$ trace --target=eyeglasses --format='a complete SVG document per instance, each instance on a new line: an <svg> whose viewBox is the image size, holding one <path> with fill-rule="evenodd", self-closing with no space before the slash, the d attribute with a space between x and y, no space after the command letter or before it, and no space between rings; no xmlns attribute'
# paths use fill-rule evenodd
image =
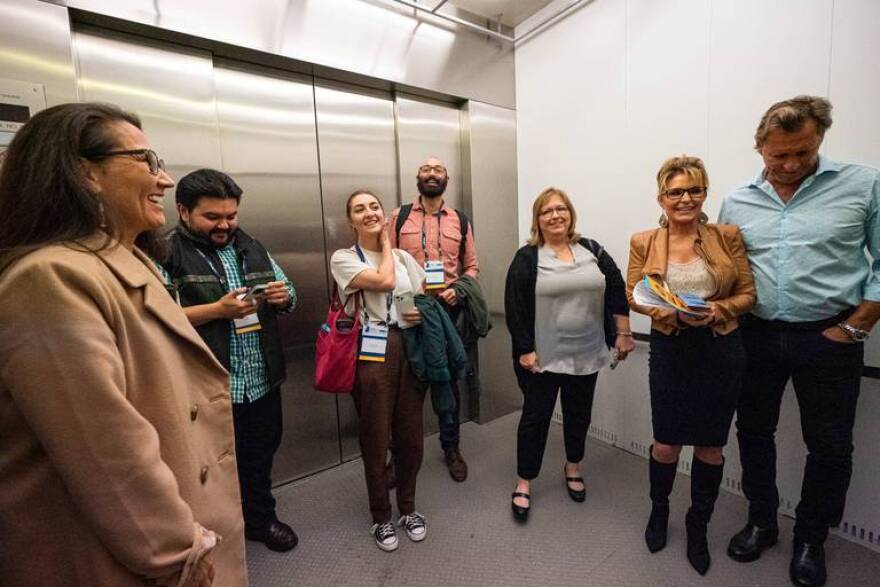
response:
<svg viewBox="0 0 880 587"><path fill-rule="evenodd" d="M560 205L554 207L545 209L540 211L539 214L540 217L546 219L551 218L555 212L559 216L564 216L570 214L570 209L566 206Z"/></svg>
<svg viewBox="0 0 880 587"><path fill-rule="evenodd" d="M437 174L443 174L447 171L445 167L441 165L423 165L418 170L419 174L426 174L432 172L432 171Z"/></svg>
<svg viewBox="0 0 880 587"><path fill-rule="evenodd" d="M159 171L165 171L165 164L163 159L159 158L158 154L151 149L135 149L133 150L121 150L104 153L100 158L105 158L115 156L133 156L138 159L147 163L149 170L152 175L158 175Z"/></svg>
<svg viewBox="0 0 880 587"><path fill-rule="evenodd" d="M662 193L671 200L678 200L682 198L684 194L688 194L694 200L706 198L707 192L707 187L703 186L695 186L688 188L673 188Z"/></svg>

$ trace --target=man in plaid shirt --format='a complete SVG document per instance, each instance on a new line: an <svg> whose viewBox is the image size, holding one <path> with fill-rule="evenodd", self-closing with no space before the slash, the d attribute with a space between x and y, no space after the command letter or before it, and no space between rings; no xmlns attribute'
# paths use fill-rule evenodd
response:
<svg viewBox="0 0 880 587"><path fill-rule="evenodd" d="M230 374L230 392L233 409L236 453L246 537L263 543L272 550L287 551L297 546L298 538L290 526L278 520L271 490L271 468L274 455L280 444L282 429L280 387L287 375L277 316L293 309L296 299L294 288L272 257L260 243L238 227L238 211L242 190L229 176L216 170L202 169L186 175L178 184L176 195L180 224L170 233L171 255L165 266L178 292L187 317ZM191 412L192 421L197 422L198 414L195 406Z"/></svg>

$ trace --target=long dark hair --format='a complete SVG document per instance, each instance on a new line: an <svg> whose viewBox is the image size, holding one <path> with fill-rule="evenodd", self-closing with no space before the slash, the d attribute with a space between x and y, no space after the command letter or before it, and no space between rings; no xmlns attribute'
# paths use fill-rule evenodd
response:
<svg viewBox="0 0 880 587"><path fill-rule="evenodd" d="M19 130L10 144L0 171L0 257L8 261L37 248L56 243L72 241L86 237L101 229L111 236L118 236L113 210L105 210L87 184L81 159L100 160L105 154L117 147L117 139L110 127L111 123L126 122L140 129L141 123L138 117L113 105L96 103L70 103L52 107L38 113Z"/></svg>

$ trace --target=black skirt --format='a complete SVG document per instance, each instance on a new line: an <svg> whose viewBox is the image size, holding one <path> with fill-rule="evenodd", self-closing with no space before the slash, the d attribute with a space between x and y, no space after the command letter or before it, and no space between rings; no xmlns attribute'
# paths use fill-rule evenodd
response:
<svg viewBox="0 0 880 587"><path fill-rule="evenodd" d="M717 335L709 328L689 328L667 335L652 329L650 340L649 379L654 439L664 445L723 446L727 443L730 426L740 396L745 364L745 353L739 329L725 335Z"/></svg>

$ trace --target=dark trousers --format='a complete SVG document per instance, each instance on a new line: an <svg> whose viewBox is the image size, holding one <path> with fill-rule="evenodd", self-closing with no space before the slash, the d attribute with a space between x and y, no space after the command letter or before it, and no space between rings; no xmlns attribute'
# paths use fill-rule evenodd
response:
<svg viewBox="0 0 880 587"><path fill-rule="evenodd" d="M271 492L271 472L274 455L280 445L283 426L280 390L276 388L253 402L233 403L233 413L236 455L244 521L247 528L253 531L259 531L275 520L275 500Z"/></svg>
<svg viewBox="0 0 880 587"><path fill-rule="evenodd" d="M396 496L399 513L405 515L415 512L416 478L422 462L423 450L423 423L422 416L424 389L415 377L407 362L400 329L392 328L389 332L385 362L358 361L355 389L352 395L359 418L359 438L366 479L370 509L374 523L382 523L391 520L391 506L385 466L390 440L394 443L393 456L397 482Z"/></svg>
<svg viewBox="0 0 880 587"><path fill-rule="evenodd" d="M454 405L437 413L440 443L443 450L452 449L458 449L460 441L460 417L459 413L461 404L460 397L460 392L458 382L454 381L445 384L432 384L435 385L447 385L451 388L451 392L454 399Z"/></svg>
<svg viewBox="0 0 880 587"><path fill-rule="evenodd" d="M515 369L519 384L524 396L524 401L517 433L517 471L520 478L528 480L536 478L540 471L550 424L558 393L561 389L564 441L567 461L574 463L580 462L584 457L586 433L590 423L594 392L598 374L578 376L550 373L532 373L515 364Z"/></svg>
<svg viewBox="0 0 880 587"><path fill-rule="evenodd" d="M468 357L469 369L463 382L459 381L449 383L455 400L455 406L443 410L437 413L440 443L443 450L459 448L460 440L460 417L461 395L459 386L463 383L467 386L470 400L471 417L477 417L474 407L479 405L480 387L478 369L478 363L477 341L464 347ZM460 306L450 306L442 304L461 335L461 322L464 318Z"/></svg>
<svg viewBox="0 0 880 587"><path fill-rule="evenodd" d="M802 434L808 451L800 499L796 509L795 540L821 544L827 537L829 528L840 524L852 471L852 432L859 393L864 351L862 343L837 343L820 334L835 319L812 325L779 323L748 317L742 325L747 358L747 368L737 414L737 432L743 471L742 488L749 501L749 521L761 527L775 526L779 497L776 485L776 452L775 437L783 392L788 380L792 379L800 411Z"/></svg>

